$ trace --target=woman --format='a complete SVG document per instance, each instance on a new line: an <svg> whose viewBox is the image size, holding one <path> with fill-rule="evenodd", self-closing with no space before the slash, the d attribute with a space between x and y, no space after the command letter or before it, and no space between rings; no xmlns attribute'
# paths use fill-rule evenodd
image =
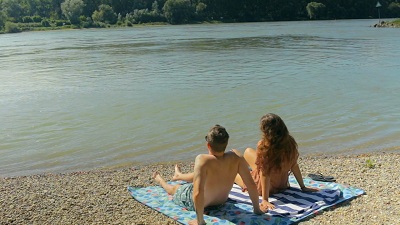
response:
<svg viewBox="0 0 400 225"><path fill-rule="evenodd" d="M265 211L269 209L275 209L274 205L269 202L268 199L271 194L277 193L286 189L289 187L288 177L290 172L292 172L300 186L301 190L305 192L309 192L318 191L318 189L311 188L307 188L304 184L303 180L297 160L299 156L297 144L295 140L290 134L283 120L277 115L272 113L268 113L261 118L260 123L260 129L262 132L262 137L257 145L257 149L247 148L244 153L243 156L251 169L251 174L256 184L260 197L262 195L261 210ZM238 174L234 182L246 190L246 188L240 176ZM236 154L241 155L239 151L233 150Z"/></svg>

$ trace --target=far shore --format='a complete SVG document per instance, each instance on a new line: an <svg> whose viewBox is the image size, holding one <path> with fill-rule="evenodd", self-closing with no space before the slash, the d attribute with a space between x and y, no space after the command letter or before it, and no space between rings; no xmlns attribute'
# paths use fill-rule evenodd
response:
<svg viewBox="0 0 400 225"><path fill-rule="evenodd" d="M156 185L150 175L157 170L167 179L172 177L174 170L174 163L161 163L149 165L138 165L116 170L99 170L85 171L61 174L48 174L14 177L0 177L0 224L159 224L178 224L177 222L143 205L132 198L127 190L128 185L138 187ZM299 223L304 224L400 224L400 189L395 181L400 181L400 153L388 153L382 152L356 155L316 155L300 156L299 164L304 178L310 173L320 172L326 175L334 176L338 183L350 185L364 190L366 194L350 201L345 202L334 208L312 216ZM180 162L183 172L190 172L193 168L193 161Z"/></svg>
<svg viewBox="0 0 400 225"><path fill-rule="evenodd" d="M378 23L374 25L373 26L373 27L384 28L400 28L400 19L396 19L398 20L386 21L383 20Z"/></svg>
<svg viewBox="0 0 400 225"><path fill-rule="evenodd" d="M24 29L14 33L28 32L39 31L47 31L66 30L101 29L110 29L133 28L138 28L152 26L150 27L159 26L165 26L169 25L174 26L184 25L205 24L220 24L227 23L225 24L234 23L252 23L250 22L225 22L217 20L211 20L213 21L208 21L189 23L185 24L173 25L166 22L143 23L139 24L133 24L129 26L125 25L109 25L105 27L91 27L85 28L74 25L70 25L54 27L55 26L49 27L24 27ZM371 27L379 27L396 28L400 28L400 19L393 18L386 21L383 20L375 24L371 24ZM282 21L264 21L267 22L284 22ZM0 34L6 34L5 32L0 30ZM345 20L347 19L342 19Z"/></svg>

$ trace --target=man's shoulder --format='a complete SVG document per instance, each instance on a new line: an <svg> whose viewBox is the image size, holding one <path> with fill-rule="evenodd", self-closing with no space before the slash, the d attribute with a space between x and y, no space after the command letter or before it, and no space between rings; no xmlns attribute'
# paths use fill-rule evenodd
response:
<svg viewBox="0 0 400 225"><path fill-rule="evenodd" d="M239 161L241 157L240 157L235 153L231 151L227 151L226 153L225 151L223 158L219 158L219 160L216 156L208 154L201 154L197 155L196 160L198 162L206 163L209 162L217 162L217 161L221 162L221 160L224 161Z"/></svg>
<svg viewBox="0 0 400 225"><path fill-rule="evenodd" d="M236 160L240 159L240 155L239 157L235 152L231 151L226 151L228 152L225 152L224 156L227 158L231 159Z"/></svg>
<svg viewBox="0 0 400 225"><path fill-rule="evenodd" d="M203 163L212 159L213 157L212 155L206 154L200 154L198 155L197 155L195 159L195 163Z"/></svg>
<svg viewBox="0 0 400 225"><path fill-rule="evenodd" d="M212 156L208 154L200 154L195 157L197 158L202 158L200 159L209 158Z"/></svg>

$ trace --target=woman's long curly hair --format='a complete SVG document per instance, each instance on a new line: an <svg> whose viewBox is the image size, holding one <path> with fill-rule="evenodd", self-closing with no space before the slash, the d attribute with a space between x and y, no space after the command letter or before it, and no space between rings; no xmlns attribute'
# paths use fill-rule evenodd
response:
<svg viewBox="0 0 400 225"><path fill-rule="evenodd" d="M257 157L256 161L257 169L262 171L264 174L268 174L274 170L280 170L284 162L289 162L298 156L298 148L297 144L295 140L290 134L285 124L281 118L277 115L272 113L268 113L261 118L260 123L260 128L262 132L262 138L257 148Z"/></svg>

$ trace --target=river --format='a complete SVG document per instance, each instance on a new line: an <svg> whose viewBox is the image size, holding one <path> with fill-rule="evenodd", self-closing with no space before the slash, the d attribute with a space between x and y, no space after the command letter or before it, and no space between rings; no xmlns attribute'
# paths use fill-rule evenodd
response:
<svg viewBox="0 0 400 225"><path fill-rule="evenodd" d="M315 21L154 26L113 29L92 29L0 34L0 176L12 176L108 168L116 168L141 164L194 159L197 154L206 152L204 137L211 126L218 124L225 126L230 135L229 148L243 149L255 146L260 136L258 125L260 117L269 111L281 116L299 145L300 154L352 154L400 151L400 29L372 28L377 20L338 20L334 21Z"/></svg>

